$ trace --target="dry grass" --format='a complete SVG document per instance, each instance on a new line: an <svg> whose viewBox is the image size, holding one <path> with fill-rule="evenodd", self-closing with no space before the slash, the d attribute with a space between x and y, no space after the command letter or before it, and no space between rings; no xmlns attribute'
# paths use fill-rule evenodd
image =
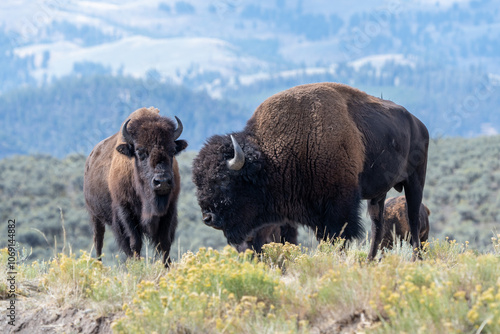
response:
<svg viewBox="0 0 500 334"><path fill-rule="evenodd" d="M123 333L315 333L329 332L406 333L500 332L500 269L499 238L494 238L491 252L481 254L454 240L434 240L424 246L422 261L410 262L412 249L404 244L387 252L376 262L366 262L368 247L366 243L355 243L345 248L340 247L342 242L320 244L316 249L310 250L293 245L271 244L265 247L263 255L259 257L250 252L240 254L228 247L221 251L202 248L197 253L187 253L168 270L150 258L129 261L113 267L104 266L84 252L77 256L73 254L59 254L50 262L21 263L18 267L19 292L48 308L92 309L99 315L117 314L112 331ZM0 254L0 263L6 265L7 257L4 249ZM6 288L0 284L0 293Z"/></svg>

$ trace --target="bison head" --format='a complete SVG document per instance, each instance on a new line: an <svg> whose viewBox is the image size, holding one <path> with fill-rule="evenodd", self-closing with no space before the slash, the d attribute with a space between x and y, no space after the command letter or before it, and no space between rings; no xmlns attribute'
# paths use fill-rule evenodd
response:
<svg viewBox="0 0 500 334"><path fill-rule="evenodd" d="M209 139L193 161L193 181L197 188L197 198L202 211L203 221L206 225L223 231L229 243L236 246L246 241L249 235L271 218L266 214L269 203L266 189L267 185L266 165L263 157L255 143L239 134L228 136L214 136ZM235 139L239 139L240 145Z"/></svg>
<svg viewBox="0 0 500 334"><path fill-rule="evenodd" d="M122 154L134 160L134 176L136 190L143 199L143 210L156 215L163 215L168 206L171 190L180 186L176 184L174 166L174 156L187 147L187 142L183 140L178 140L183 128L181 121L176 117L178 126L170 119L156 115L149 115L132 121L127 120L122 127L121 134L125 143L117 145L116 150Z"/></svg>

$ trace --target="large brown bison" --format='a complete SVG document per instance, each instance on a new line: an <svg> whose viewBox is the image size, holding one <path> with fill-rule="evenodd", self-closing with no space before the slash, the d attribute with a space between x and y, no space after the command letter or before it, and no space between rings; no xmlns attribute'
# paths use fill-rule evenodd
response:
<svg viewBox="0 0 500 334"><path fill-rule="evenodd" d="M374 259L382 239L385 194L393 187L399 191L405 190L412 236L420 234L419 211L425 179L429 136L426 127L404 108L390 101L376 98L349 86L333 83L318 83L298 86L274 95L263 102L248 121L243 131L224 136L216 135L208 139L193 162L193 180L197 188L197 196L205 224L223 230L228 242L237 248L262 227L277 222L294 222L312 227L319 240L340 236L351 239L362 235L363 230L359 215L360 199L368 199L368 212L372 219L372 237L369 258ZM420 248L419 238L412 238L413 247Z"/></svg>
<svg viewBox="0 0 500 334"><path fill-rule="evenodd" d="M400 196L387 199L385 202L384 217L383 238L381 244L381 248L392 248L395 236L401 240L407 240L411 234L407 208L406 201L404 196ZM420 242L424 242L428 240L429 230L429 219L430 211L426 205L422 203L419 210L420 226L420 232L419 236Z"/></svg>
<svg viewBox="0 0 500 334"><path fill-rule="evenodd" d="M123 124L120 131L97 144L86 161L84 179L84 193L94 232L94 241L97 257L101 259L105 226L110 224L121 250L129 257L140 255L144 235L163 253L163 262L168 266L170 249L177 225L177 200L180 189L180 176L175 156L187 147L187 141L178 140L183 128L180 120L176 116L177 126L170 118L159 116L159 110L154 108L141 108L132 113Z"/></svg>

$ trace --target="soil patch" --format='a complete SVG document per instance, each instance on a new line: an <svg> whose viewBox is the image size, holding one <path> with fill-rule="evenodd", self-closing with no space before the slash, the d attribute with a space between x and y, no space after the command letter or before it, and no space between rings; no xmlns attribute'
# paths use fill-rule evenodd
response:
<svg viewBox="0 0 500 334"><path fill-rule="evenodd" d="M39 307L31 310L20 310L16 316L15 326L8 325L7 320L0 322L0 333L24 333L28 334L39 333L83 333L87 334L108 333L112 333L111 324L118 316L116 313L108 316L98 316L94 310L86 310L71 308L63 309Z"/></svg>

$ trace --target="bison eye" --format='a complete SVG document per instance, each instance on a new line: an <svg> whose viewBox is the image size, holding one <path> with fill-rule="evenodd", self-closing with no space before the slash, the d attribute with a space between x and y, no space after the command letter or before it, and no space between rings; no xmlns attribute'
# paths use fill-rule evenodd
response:
<svg viewBox="0 0 500 334"><path fill-rule="evenodd" d="M147 152L143 149L137 149L136 151L137 157L141 160L143 160L147 158Z"/></svg>

